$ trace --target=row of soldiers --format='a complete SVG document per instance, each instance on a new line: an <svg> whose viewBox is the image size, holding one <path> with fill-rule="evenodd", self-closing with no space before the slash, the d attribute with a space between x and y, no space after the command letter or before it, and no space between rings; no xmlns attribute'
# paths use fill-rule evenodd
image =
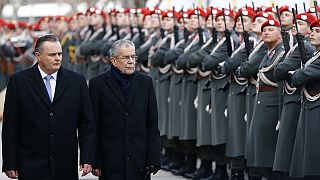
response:
<svg viewBox="0 0 320 180"><path fill-rule="evenodd" d="M319 178L320 172L318 168L320 145L317 141L320 88L319 83L319 67L320 23L317 19L318 6L298 15L295 9L285 6L278 9L276 7L256 8L246 6L236 11L222 8L195 8L178 12L174 9L163 11L157 8L115 9L107 13L97 8L93 7L84 12L80 12L69 18L60 16L41 18L32 30L25 28L21 31L17 23L0 23L1 40L0 62L5 62L1 68L1 78L9 76L11 72L8 67L14 67L13 72L28 67L34 62L32 45L38 34L51 33L59 37L63 50L63 66L85 75L88 80L100 73L109 69L109 49L113 42L119 39L128 39L134 42L137 56L137 70L149 74L153 77L158 101L159 115L159 124L162 140L162 169L167 170L190 179L228 179L227 166L231 168L231 179L243 179L246 171L251 179L260 179L264 177L270 179ZM202 163L197 168L197 159ZM213 162L215 162L215 168L213 172ZM19 50L22 46L24 51Z"/></svg>
<svg viewBox="0 0 320 180"><path fill-rule="evenodd" d="M319 160L320 145L317 141L320 90L319 85L319 25L320 20L316 20L318 9L311 8L308 12L297 14L296 10L286 6L280 8L271 7L259 12L249 7L243 7L236 13L229 9L211 8L204 9L196 8L179 15L174 10L163 13L158 39L155 44L149 38L144 44L136 46L140 69L153 76L158 99L159 115L159 123L164 151L162 162L162 169L171 171L174 175L181 175L189 179L216 180L229 179L227 167L231 169L231 179L243 179L246 170L250 179L293 179L297 178L314 179L319 179L320 171L318 167ZM141 58L143 52L147 53L149 58ZM196 167L197 159L201 161L200 166ZM211 165L215 161L215 171ZM147 62L150 69L146 69ZM150 46L146 52L146 46ZM181 28L179 32L178 23Z"/></svg>

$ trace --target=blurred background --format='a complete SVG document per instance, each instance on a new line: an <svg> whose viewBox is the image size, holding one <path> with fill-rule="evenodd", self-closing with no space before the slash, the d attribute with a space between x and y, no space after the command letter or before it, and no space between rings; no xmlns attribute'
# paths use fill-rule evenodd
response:
<svg viewBox="0 0 320 180"><path fill-rule="evenodd" d="M301 12L303 9L302 3L305 2L307 8L313 5L313 0L243 0L122 0L124 1L118 0L0 0L0 16L8 20L16 19L31 22L40 17L47 16L69 16L77 12L81 11L85 11L88 7L95 6L102 8L106 11L113 8L118 8L122 7L126 8L145 7L158 6L162 9L167 9L170 7L175 6L176 9L181 9L182 7L191 8L194 6L205 7L211 5L215 7L228 7L230 2L231 7L235 9L247 5L252 7L252 1L256 7L262 5L266 6L279 5L277 6L288 5L294 7L295 2L298 4L298 8Z"/></svg>

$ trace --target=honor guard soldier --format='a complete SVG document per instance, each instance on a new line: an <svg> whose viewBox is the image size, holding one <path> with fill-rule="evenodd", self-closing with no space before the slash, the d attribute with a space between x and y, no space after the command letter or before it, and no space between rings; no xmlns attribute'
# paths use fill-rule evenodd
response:
<svg viewBox="0 0 320 180"><path fill-rule="evenodd" d="M149 74L150 68L149 70L148 63L148 57L150 48L156 44L159 38L157 35L157 29L153 28L151 18L151 10L150 12L147 8L145 9L138 9L137 11L143 14L142 22L138 21L137 24L138 32L134 38L133 39L134 44L135 42L137 56L139 57L137 61L137 70L144 73ZM138 14L137 13L137 18L139 18Z"/></svg>
<svg viewBox="0 0 320 180"><path fill-rule="evenodd" d="M268 53L261 62L259 67L257 87L257 94L251 124L249 129L248 140L249 145L248 148L247 164L250 168L250 175L254 176L257 178L265 177L269 179L275 179L275 175L272 171L276 146L277 134L276 128L279 117L279 95L278 86L273 75L274 69L279 62L284 58L285 52L283 47L280 29L280 23L275 20L267 20L261 27L263 41L268 47Z"/></svg>
<svg viewBox="0 0 320 180"><path fill-rule="evenodd" d="M316 48L316 52L313 57L309 59L303 67L294 72L292 76L291 82L293 86L298 88L301 87L303 94L303 101L299 118L298 123L296 137L291 164L290 172L290 176L297 178L304 178L308 180L315 180L320 178L320 172L318 164L320 163L319 154L320 150L319 137L319 127L320 105L320 72L319 68L320 64L320 52L319 54L320 46L320 20L316 20L311 23L310 27L311 31L310 37L311 43Z"/></svg>
<svg viewBox="0 0 320 180"><path fill-rule="evenodd" d="M306 13L296 15L295 21L297 26L292 31L295 36L297 43L290 50L286 55L284 61L278 64L274 71L274 75L277 81L284 81L284 86L283 90L284 94L284 98L280 121L279 131L276 148L275 158L273 168L274 171L280 171L279 176L282 176L284 178L289 178L288 175L289 175L291 162L294 143L295 142L296 132L300 111L301 105L301 88L296 88L292 86L289 72L294 71L301 68L305 64L307 60L311 58L315 50L315 49L311 44L309 35L308 31L310 28L310 23L316 19L310 14Z"/></svg>
<svg viewBox="0 0 320 180"><path fill-rule="evenodd" d="M180 24L180 29L184 36L185 37L175 44L174 48L167 51L164 58L164 62L167 64L171 64L171 78L169 90L169 122L174 122L174 129L179 131L173 142L164 144L165 152L163 156L162 163L162 168L165 170L169 170L175 175L183 175L187 173L192 173L196 168L196 160L197 158L194 151L190 152L190 148L185 147L183 146L185 131L187 130L184 127L184 121L182 113L183 112L182 95L182 83L183 75L184 71L182 69L178 70L175 63L178 59L180 55L184 54L184 49L189 42L187 37L189 33L190 27L188 23L188 13L183 10L181 11L182 15L177 18ZM169 145L174 143L174 146ZM170 134L174 134L171 131Z"/></svg>
<svg viewBox="0 0 320 180"><path fill-rule="evenodd" d="M211 71L211 81L212 85L211 90L211 99L210 108L211 112L212 142L212 152L214 155L214 160L216 164L216 168L214 174L207 179L213 179L217 177L228 178L227 169L227 165L228 161L225 155L225 149L227 141L227 114L226 114L229 83L229 79L227 75L223 74L216 70L218 66L223 64L226 59L230 57L233 51L238 48L240 40L233 30L234 24L234 11L226 9L222 9L222 11L218 12L215 18L216 22L216 31L221 35L216 45L213 49L208 56L206 56L202 64L203 70L207 71Z"/></svg>
<svg viewBox="0 0 320 180"><path fill-rule="evenodd" d="M87 80L88 80L100 73L101 73L103 68L104 64L101 60L101 55L96 53L97 49L99 52L99 48L95 46L98 40L102 39L106 32L106 25L105 27L106 19L106 13L101 10L94 7L92 7L87 10L87 14L89 19L89 31L87 32L85 37L83 41L80 45L80 54L84 56L86 56L86 73L85 75Z"/></svg>
<svg viewBox="0 0 320 180"><path fill-rule="evenodd" d="M161 39L157 45L157 50L152 54L150 64L154 68L158 68L157 79L158 77L157 86L158 108L162 112L159 116L159 120L161 135L169 140L168 145L175 149L176 141L179 131L179 121L176 119L169 119L169 90L171 78L171 63L165 63L164 58L167 51L174 48L175 42L179 42L179 36L175 38L174 34L175 18L178 15L171 11L164 11L161 16L161 27L165 32L165 36ZM181 158L178 158L182 155L176 151L174 157L173 155L173 160L176 164L173 166L180 166Z"/></svg>
<svg viewBox="0 0 320 180"><path fill-rule="evenodd" d="M246 102L246 98L247 78L239 77L235 76L235 72L242 62L246 61L253 48L257 42L251 30L253 19L255 13L248 7L240 8L235 17L236 26L236 30L240 35L241 42L239 47L232 53L231 57L226 59L224 63L218 69L221 73L230 76L230 82L228 99L227 103L228 109L227 134L226 151L226 157L230 157L231 172L231 176L232 180L239 180L244 179L244 171L246 167L246 162L244 157L245 153L246 127L245 115L246 113L246 108L244 105Z"/></svg>
<svg viewBox="0 0 320 180"><path fill-rule="evenodd" d="M238 68L235 73L239 77L244 77L248 79L246 91L246 114L245 118L246 122L246 140L245 155L245 159L248 156L247 151L248 147L249 129L251 122L254 108L256 93L257 75L259 66L263 58L267 53L268 49L266 45L263 41L262 38L261 25L269 19L273 19L273 16L265 12L260 12L253 17L252 31L256 37L256 43L252 51L249 56L247 61L241 63L241 64Z"/></svg>
<svg viewBox="0 0 320 180"><path fill-rule="evenodd" d="M203 31L202 27L204 24L204 19L206 15L203 9L199 8L189 10L188 15L188 19L189 29L192 34L188 40L183 51L183 54L181 54L175 63L176 70L183 70L184 72L181 86L181 105L182 115L181 124L182 122L181 129L180 136L179 136L181 147L185 154L189 154L185 157L190 159L188 161L189 173L185 172L184 176L191 179L194 178L208 177L212 173L211 166L210 162L201 161L200 169L196 171L194 166L195 162L196 145L197 131L197 109L194 104L196 98L197 92L197 81L196 77L197 73L197 66L191 68L189 65L189 58L191 54L199 50L203 44L208 38L208 33ZM191 169L194 169L195 171L191 172Z"/></svg>

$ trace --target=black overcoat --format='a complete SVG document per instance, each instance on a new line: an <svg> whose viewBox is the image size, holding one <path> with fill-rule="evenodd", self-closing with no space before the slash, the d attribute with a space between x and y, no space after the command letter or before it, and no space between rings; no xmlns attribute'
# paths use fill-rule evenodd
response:
<svg viewBox="0 0 320 180"><path fill-rule="evenodd" d="M51 103L37 64L30 68L19 72L11 76L7 89L4 113L4 120L2 132L3 162L3 171L14 170L18 170L19 180L78 180L78 141L80 146L80 163L94 164L94 125L93 112L89 93L86 82L84 77L71 71L61 67L58 72L54 98L52 103Z"/></svg>
<svg viewBox="0 0 320 180"><path fill-rule="evenodd" d="M158 127L158 118L156 98L152 78L136 71L131 78L130 87L127 103L125 103L125 99L121 91L118 81L110 71L93 78L90 82L89 88L94 109L97 134L97 165L102 168L102 180L139 180L144 179L144 169L146 165L151 164L160 166L160 133Z"/></svg>

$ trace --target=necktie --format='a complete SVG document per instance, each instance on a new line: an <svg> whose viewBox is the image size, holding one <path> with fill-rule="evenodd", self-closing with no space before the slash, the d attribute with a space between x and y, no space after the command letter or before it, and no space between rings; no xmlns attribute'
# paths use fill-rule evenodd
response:
<svg viewBox="0 0 320 180"><path fill-rule="evenodd" d="M49 96L51 103L52 101L52 91L51 90L50 79L54 78L50 75L48 75L44 77L45 81L45 86Z"/></svg>

